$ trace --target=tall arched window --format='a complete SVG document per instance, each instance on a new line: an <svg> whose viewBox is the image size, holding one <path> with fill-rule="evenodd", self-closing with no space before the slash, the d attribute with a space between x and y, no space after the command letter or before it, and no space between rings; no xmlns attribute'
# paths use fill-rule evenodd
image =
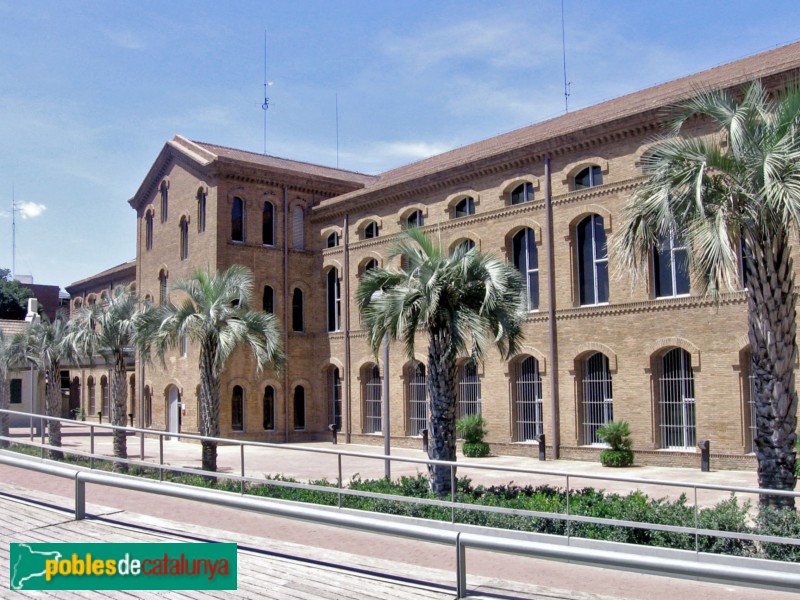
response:
<svg viewBox="0 0 800 600"><path fill-rule="evenodd" d="M167 301L167 292L168 288L167 283L168 277L165 271L161 270L159 273L159 299L160 305L164 305Z"/></svg>
<svg viewBox="0 0 800 600"><path fill-rule="evenodd" d="M581 409L582 431L582 443L587 445L602 443L597 434L599 428L613 419L613 408L612 377L608 359L603 353L595 353L583 360L581 366Z"/></svg>
<svg viewBox="0 0 800 600"><path fill-rule="evenodd" d="M292 301L292 331L301 332L304 330L304 310L303 291L296 287L293 292Z"/></svg>
<svg viewBox="0 0 800 600"><path fill-rule="evenodd" d="M471 359L462 363L459 368L458 397L458 417L475 414L481 415L481 382L476 363Z"/></svg>
<svg viewBox="0 0 800 600"><path fill-rule="evenodd" d="M164 182L161 183L160 189L161 209L161 223L166 223L168 216L168 186L165 180Z"/></svg>
<svg viewBox="0 0 800 600"><path fill-rule="evenodd" d="M514 264L519 271L527 289L528 311L534 311L539 309L539 284L538 251L536 244L534 231L529 228L525 228L515 234L512 240L512 253Z"/></svg>
<svg viewBox="0 0 800 600"><path fill-rule="evenodd" d="M206 227L206 211L207 195L204 189L201 188L198 192L197 197L197 209L198 229L198 233L204 232Z"/></svg>
<svg viewBox="0 0 800 600"><path fill-rule="evenodd" d="M292 213L292 248L296 250L304 250L304 209L300 206L294 206Z"/></svg>
<svg viewBox="0 0 800 600"><path fill-rule="evenodd" d="M144 412L143 416L144 422L144 427L149 428L152 424L152 394L149 386L145 386L143 393L144 395Z"/></svg>
<svg viewBox="0 0 800 600"><path fill-rule="evenodd" d="M327 331L332 332L340 330L341 304L340 283L338 275L338 270L332 267L328 272L326 278L326 303L327 325Z"/></svg>
<svg viewBox="0 0 800 600"><path fill-rule="evenodd" d="M372 258L363 264L361 275L365 274L365 273L378 267L378 263L376 259Z"/></svg>
<svg viewBox="0 0 800 600"><path fill-rule="evenodd" d="M263 429L269 431L275 430L275 389L271 386L266 386L264 390L263 403L262 407L263 413Z"/></svg>
<svg viewBox="0 0 800 600"><path fill-rule="evenodd" d="M238 197L234 197L231 212L231 240L237 242L244 242L245 238L245 212L244 201Z"/></svg>
<svg viewBox="0 0 800 600"><path fill-rule="evenodd" d="M94 416L96 413L96 396L95 381L94 377L90 376L87 380L88 398L88 411L90 415Z"/></svg>
<svg viewBox="0 0 800 600"><path fill-rule="evenodd" d="M326 247L331 248L335 247L339 245L339 236L337 232L332 232L334 233L329 234L326 241Z"/></svg>
<svg viewBox="0 0 800 600"><path fill-rule="evenodd" d="M427 394L426 371L424 364L417 362L406 368L406 400L408 419L408 435L413 436L418 436L422 434L422 430L427 428Z"/></svg>
<svg viewBox="0 0 800 600"><path fill-rule="evenodd" d="M695 396L693 370L691 364L691 355L681 348L675 348L664 354L660 361L659 398L659 422L661 433L661 448L694 448L696 444L695 403Z"/></svg>
<svg viewBox="0 0 800 600"><path fill-rule="evenodd" d="M303 386L298 385L294 390L293 405L294 427L295 430L301 430L305 429L305 391Z"/></svg>
<svg viewBox="0 0 800 600"><path fill-rule="evenodd" d="M328 425L336 425L337 431L342 429L342 385L339 368L335 367L330 367L327 371L328 418Z"/></svg>
<svg viewBox="0 0 800 600"><path fill-rule="evenodd" d="M265 285L263 289L262 304L262 310L267 313L274 314L274 289L270 285Z"/></svg>
<svg viewBox="0 0 800 600"><path fill-rule="evenodd" d="M543 433L542 379L538 360L530 356L514 364L512 387L512 393L514 401L515 425L515 438L517 442L536 441L538 436Z"/></svg>
<svg viewBox="0 0 800 600"><path fill-rule="evenodd" d="M379 368L376 364L363 366L361 374L364 422L364 433L380 433L382 430L382 385Z"/></svg>
<svg viewBox="0 0 800 600"><path fill-rule="evenodd" d="M424 218L423 213L419 210L415 210L406 218L405 223L405 228L418 227L422 227L424 223Z"/></svg>
<svg viewBox="0 0 800 600"><path fill-rule="evenodd" d="M232 431L243 431L244 397L244 391L242 387L238 385L233 387L231 405L231 427Z"/></svg>
<svg viewBox="0 0 800 600"><path fill-rule="evenodd" d="M458 218L468 216L475 214L475 200L471 197L465 197L455 204L454 209L454 218Z"/></svg>
<svg viewBox="0 0 800 600"><path fill-rule="evenodd" d="M577 190L589 188L601 185L603 184L603 177L601 168L595 165L594 166L588 167L579 172L574 179L574 189Z"/></svg>
<svg viewBox="0 0 800 600"><path fill-rule="evenodd" d="M270 201L265 201L263 206L262 215L262 245L273 246L275 245L274 211L274 206Z"/></svg>
<svg viewBox="0 0 800 600"><path fill-rule="evenodd" d="M145 216L145 250L151 250L153 246L153 211L148 211Z"/></svg>
<svg viewBox="0 0 800 600"><path fill-rule="evenodd" d="M182 261L187 259L188 257L189 246L188 241L188 222L185 217L181 217L179 228L180 232L180 258Z"/></svg>
<svg viewBox="0 0 800 600"><path fill-rule="evenodd" d="M102 376L100 381L101 393L101 410L103 417L108 418L110 417L110 398L108 380L106 376Z"/></svg>
<svg viewBox="0 0 800 600"><path fill-rule="evenodd" d="M530 182L526 182L519 185L512 190L510 194L510 205L516 205L528 202L532 202L534 199L534 193L533 184Z"/></svg>
<svg viewBox="0 0 800 600"><path fill-rule="evenodd" d="M653 264L654 272L655 297L671 297L689 294L690 286L688 263L688 254L687 247L677 239L673 233L668 236L659 236L657 245L654 249Z"/></svg>
<svg viewBox="0 0 800 600"><path fill-rule="evenodd" d="M580 305L591 305L607 303L609 295L608 264L606 237L603 218L596 214L592 214L579 223L577 227L577 238L579 289L579 297Z"/></svg>

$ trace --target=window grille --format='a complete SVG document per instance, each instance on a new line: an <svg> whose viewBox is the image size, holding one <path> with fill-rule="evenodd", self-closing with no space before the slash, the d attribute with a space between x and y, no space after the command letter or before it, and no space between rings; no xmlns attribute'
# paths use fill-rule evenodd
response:
<svg viewBox="0 0 800 600"><path fill-rule="evenodd" d="M406 392L408 411L408 435L413 436L417 436L421 435L422 430L428 428L427 419L427 386L425 365L417 363L408 370L408 375L406 384L407 388Z"/></svg>
<svg viewBox="0 0 800 600"><path fill-rule="evenodd" d="M514 365L514 380L512 390L514 397L516 428L516 441L535 441L543 431L542 381L538 361L532 357L528 357Z"/></svg>
<svg viewBox="0 0 800 600"><path fill-rule="evenodd" d="M684 349L676 348L664 355L662 359L662 371L659 383L659 409L661 436L661 447L666 448L686 449L696 447L695 400L693 372L691 365L691 356Z"/></svg>
<svg viewBox="0 0 800 600"><path fill-rule="evenodd" d="M600 353L595 353L585 360L583 366L582 399L583 443L587 445L602 443L597 434L597 430L603 425L613 419L613 409L612 378L607 357Z"/></svg>
<svg viewBox="0 0 800 600"><path fill-rule="evenodd" d="M475 414L481 415L481 384L476 363L472 360L468 360L461 365L458 387L458 417Z"/></svg>
<svg viewBox="0 0 800 600"><path fill-rule="evenodd" d="M380 433L382 430L382 383L378 366L374 366L365 368L364 375L363 391L364 413L364 433Z"/></svg>

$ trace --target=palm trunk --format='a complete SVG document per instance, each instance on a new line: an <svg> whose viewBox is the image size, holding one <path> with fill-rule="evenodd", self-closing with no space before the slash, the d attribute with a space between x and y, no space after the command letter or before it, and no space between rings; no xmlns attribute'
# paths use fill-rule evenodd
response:
<svg viewBox="0 0 800 600"><path fill-rule="evenodd" d="M9 409L10 389L10 381L0 369L0 409L7 410ZM10 416L6 413L0 413L0 436L8 437L10 432ZM10 443L5 440L0 440L0 448L7 448Z"/></svg>
<svg viewBox="0 0 800 600"><path fill-rule="evenodd" d="M46 386L45 403L45 412L48 417L61 417L61 396L58 376L60 376L59 369L53 368L47 372L49 382ZM61 423L58 421L48 420L48 445L56 447L61 447ZM50 458L56 460L62 460L64 456L63 452L56 450L50 450L49 453Z"/></svg>
<svg viewBox="0 0 800 600"><path fill-rule="evenodd" d="M430 331L427 383L430 397L430 439L428 447L429 459L456 462L456 395L455 391L456 363L449 337L445 331ZM432 491L440 498L452 493L452 482L455 476L455 466L429 465L430 486Z"/></svg>
<svg viewBox="0 0 800 600"><path fill-rule="evenodd" d="M794 490L796 483L796 456L795 452L797 417L797 395L795 385L794 369L797 358L796 340L794 276L787 232L782 232L770 238L764 237L751 241L752 260L748 260L748 329L752 354L751 371L753 378L756 436L754 441L758 465L758 479L760 488L782 490ZM794 509L794 497L762 494L759 499L759 505Z"/></svg>
<svg viewBox="0 0 800 600"><path fill-rule="evenodd" d="M214 359L216 352L214 345L207 343L202 346L200 356L200 377L201 381L200 396L200 433L202 436L219 437L219 408L220 404L219 395L219 378ZM217 442L202 441L202 469L208 471L217 471Z"/></svg>
<svg viewBox="0 0 800 600"><path fill-rule="evenodd" d="M122 355L116 357L114 367L111 378L112 408L112 413L111 417L113 425L124 427L127 425L127 389L126 372ZM114 430L113 435L113 446L114 456L118 458L127 459L127 432L123 430ZM114 470L123 472L127 471L127 464L123 462L114 462Z"/></svg>

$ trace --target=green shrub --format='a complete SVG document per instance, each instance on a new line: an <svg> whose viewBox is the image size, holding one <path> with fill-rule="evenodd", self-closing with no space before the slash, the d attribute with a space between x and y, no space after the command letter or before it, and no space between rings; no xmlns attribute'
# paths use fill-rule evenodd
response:
<svg viewBox="0 0 800 600"><path fill-rule="evenodd" d="M768 507L761 507L755 523L755 532L764 535L796 538L800 537L800 516L795 510L779 509ZM767 542L763 542L761 546L761 556L768 559L800 562L800 546Z"/></svg>
<svg viewBox="0 0 800 600"><path fill-rule="evenodd" d="M462 416L456 423L456 429L459 434L464 440L462 450L465 456L470 457L483 457L488 456L490 452L489 445L483 441L486 434L486 421L481 415L475 414Z"/></svg>
<svg viewBox="0 0 800 600"><path fill-rule="evenodd" d="M600 455L601 465L613 467L621 467L630 466L633 462L632 442L630 438L631 433L629 423L621 419L621 421L611 421L598 428L597 433L600 440L608 444L611 448L602 451Z"/></svg>

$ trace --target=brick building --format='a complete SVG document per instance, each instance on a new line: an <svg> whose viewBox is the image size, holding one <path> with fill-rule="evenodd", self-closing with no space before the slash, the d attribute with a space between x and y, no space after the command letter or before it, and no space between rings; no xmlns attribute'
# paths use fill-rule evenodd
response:
<svg viewBox="0 0 800 600"><path fill-rule="evenodd" d="M717 465L752 465L745 290L726 290L715 305L677 267L683 249L675 242L654 255L650 278L638 284L615 272L615 256L606 249L616 234L621 212L641 177L639 158L658 133L662 108L705 88L733 88L759 77L772 89L796 78L800 64L800 44L793 44L577 111L374 176L370 176L176 138L167 142L130 203L137 213L136 289L156 302L167 294L169 283L206 267L222 271L236 262L252 269L257 283L253 306L276 313L283 325L287 364L285 371L257 374L245 351L233 357L222 379L221 426L224 436L274 441L319 439L333 421L352 442L379 442L382 422L380 395L386 365L369 350L354 299L361 273L376 265L385 266L388 247L406 225L420 225L440 236L447 247L466 242L513 262L523 273L530 299L523 350L507 363L494 354L483 364L460 363L459 402L461 413L480 411L488 422L488 439L496 453L536 454L536 436L545 433L549 451L564 457L596 458L596 428L610 418L629 420L639 462L696 465L695 442L710 438ZM197 351L189 345L167 359L167 368L145 366L142 401L156 429L197 431ZM425 418L425 340L419 340L415 365L393 344L388 367L392 444L417 446ZM704 135L703 123L693 122L687 134ZM553 215L547 215L544 197L550 187ZM548 271L548 248L552 245L555 269ZM549 304L552 274L554 306ZM553 237L546 237L551 217Z"/></svg>

